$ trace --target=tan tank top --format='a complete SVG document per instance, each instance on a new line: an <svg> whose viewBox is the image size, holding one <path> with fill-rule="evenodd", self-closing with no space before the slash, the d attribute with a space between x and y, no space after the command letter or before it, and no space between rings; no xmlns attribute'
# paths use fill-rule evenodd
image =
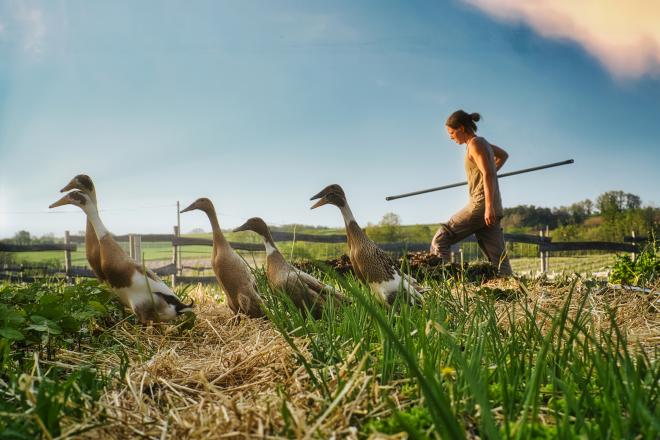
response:
<svg viewBox="0 0 660 440"><path fill-rule="evenodd" d="M485 208L485 197L483 180L482 175L475 162L469 159L466 148L465 164L470 202L476 208ZM495 195L494 199L495 204L494 208L497 216L503 216L503 210L501 196L497 179L495 179L494 185ZM493 150L489 143L482 137L476 137L469 140L472 142L479 141L485 143L488 147L488 159L489 165L496 171L495 160Z"/></svg>

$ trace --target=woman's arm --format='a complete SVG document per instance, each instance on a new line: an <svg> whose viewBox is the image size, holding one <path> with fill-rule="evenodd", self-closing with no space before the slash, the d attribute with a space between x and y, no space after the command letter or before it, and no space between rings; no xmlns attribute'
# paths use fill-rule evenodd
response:
<svg viewBox="0 0 660 440"><path fill-rule="evenodd" d="M490 144L494 153L496 170L499 170L504 164L508 158L508 153L503 149L493 144Z"/></svg>
<svg viewBox="0 0 660 440"><path fill-rule="evenodd" d="M491 162L487 150L487 144L479 142L471 142L468 147L468 153L477 166L482 175L484 187L485 205L485 210L484 217L486 225L489 226L496 223L497 219L495 211L495 195L494 182L497 177L495 167L497 166ZM500 149L498 150L505 151Z"/></svg>

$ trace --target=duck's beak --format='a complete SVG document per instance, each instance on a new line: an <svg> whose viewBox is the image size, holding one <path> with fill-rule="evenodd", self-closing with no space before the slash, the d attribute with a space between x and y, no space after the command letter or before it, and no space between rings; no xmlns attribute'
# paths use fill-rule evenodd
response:
<svg viewBox="0 0 660 440"><path fill-rule="evenodd" d="M322 198L316 202L310 209L314 209L324 205L328 203L328 201L324 198Z"/></svg>
<svg viewBox="0 0 660 440"><path fill-rule="evenodd" d="M188 212L193 210L198 209L196 205L196 202L194 202L184 209L179 212L182 213Z"/></svg>
<svg viewBox="0 0 660 440"><path fill-rule="evenodd" d="M76 183L75 179L72 179L65 187L60 190L61 193L69 191L74 189L78 189L77 183Z"/></svg>
<svg viewBox="0 0 660 440"><path fill-rule="evenodd" d="M310 200L314 200L319 199L310 209L314 209L324 205L328 203L328 202L324 195L324 191L321 191L314 196L310 198Z"/></svg>
<svg viewBox="0 0 660 440"><path fill-rule="evenodd" d="M249 227L248 222L247 222L242 225L234 229L233 228L233 232L239 232L249 230L253 230Z"/></svg>
<svg viewBox="0 0 660 440"><path fill-rule="evenodd" d="M67 194L55 202L50 205L49 204L49 208L53 208L69 204L73 204L71 199L68 194Z"/></svg>

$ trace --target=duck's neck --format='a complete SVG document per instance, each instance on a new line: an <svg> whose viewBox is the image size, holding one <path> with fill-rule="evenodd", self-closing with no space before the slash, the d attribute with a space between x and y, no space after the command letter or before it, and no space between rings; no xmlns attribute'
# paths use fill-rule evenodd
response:
<svg viewBox="0 0 660 440"><path fill-rule="evenodd" d="M345 227L348 228L351 223L357 223L348 204L346 203L345 202L344 206L339 207L340 210L345 223Z"/></svg>
<svg viewBox="0 0 660 440"><path fill-rule="evenodd" d="M278 249L273 240L269 230L267 230L266 235L262 235L267 256L268 258L272 255L280 254L279 250Z"/></svg>
<svg viewBox="0 0 660 440"><path fill-rule="evenodd" d="M97 197L95 190L96 189L92 189L89 193L89 195L91 199L96 206L97 211L98 210L98 206Z"/></svg>
<svg viewBox="0 0 660 440"><path fill-rule="evenodd" d="M367 237L363 230L360 227L354 217L348 204L346 202L343 207L339 207L342 214L345 224L346 231L347 235L347 242L350 249L358 245L359 243L364 241Z"/></svg>
<svg viewBox="0 0 660 440"><path fill-rule="evenodd" d="M86 239L91 239L93 235L94 236L96 235L91 221L89 217L89 215L87 219L86 235ZM96 195L96 193L94 189L93 189L89 192L89 196L93 202L96 208L97 214L98 212L98 205Z"/></svg>
<svg viewBox="0 0 660 440"><path fill-rule="evenodd" d="M224 246L229 245L225 238L223 233L222 233L214 207L210 207L205 211L210 221L212 229L214 246Z"/></svg>
<svg viewBox="0 0 660 440"><path fill-rule="evenodd" d="M99 216L98 211L96 205L84 205L83 210L87 216L88 221L92 224L95 233L98 240L100 240L107 235L109 235L109 232L103 223Z"/></svg>

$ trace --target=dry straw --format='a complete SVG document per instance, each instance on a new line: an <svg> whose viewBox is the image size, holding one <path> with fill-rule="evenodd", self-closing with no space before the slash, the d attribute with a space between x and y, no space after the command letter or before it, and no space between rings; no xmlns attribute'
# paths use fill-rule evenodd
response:
<svg viewBox="0 0 660 440"><path fill-rule="evenodd" d="M357 438L358 422L368 417L389 415L391 409L382 402L384 393L401 409L415 403L400 394L403 382L391 382L383 386L360 366L365 359L356 359L357 349L328 373L332 379L328 385L336 399L328 403L296 360L294 352L270 322L264 319L236 318L226 305L214 300L209 289L198 287L190 294L196 303L197 319L193 329L187 330L174 326L140 328L123 322L111 329L111 334L124 348L130 360L130 366L123 381L118 380L106 390L96 410L90 409L84 420L69 424L64 431L71 433L86 429L83 437L111 439L142 438L162 439L169 438L203 439L214 438ZM587 303L595 325L605 328L609 325L608 313L614 313L619 326L626 331L632 346L645 348L650 353L660 342L659 300L657 293L643 293L611 288L589 289L583 286L578 288L578 295L589 295ZM526 289L513 280L488 284L491 289L527 290L527 294L497 304L500 326L506 326L510 307L521 309L535 304L549 312L560 309L570 289L570 282L564 287L537 282ZM90 346L87 351L61 353L61 363L74 365L93 360L107 370L119 368L120 358L114 353L100 354ZM306 339L295 339L301 352L307 352ZM462 295L458 286L453 294ZM470 294L477 294L478 286Z"/></svg>
<svg viewBox="0 0 660 440"><path fill-rule="evenodd" d="M265 319L236 318L226 305L215 302L203 288L197 288L191 296L196 302L198 315L194 328L182 332L173 326L140 328L124 323L113 330L114 336L123 345L129 356L131 365L123 382L111 386L100 401L100 411L88 414L86 420L66 427L65 432L78 432L82 429L91 428L83 436L87 438L180 438L197 439L220 438L280 438L285 425L282 408L286 404L296 437L332 431L342 438L357 438L355 429L349 422L355 414L364 417L369 406L373 415L389 412L377 401L378 394L391 391L391 385L382 391L360 368L354 368L358 361L351 357L337 367L336 374L353 377L333 409L317 420L309 420L309 416L322 410L324 400L310 382L304 369L297 364L292 350L273 326ZM90 351L89 353L69 352L62 353L62 359L71 364L80 364L93 358L108 370L119 367L119 358L112 353L102 358ZM298 347L306 350L306 341L297 340Z"/></svg>

